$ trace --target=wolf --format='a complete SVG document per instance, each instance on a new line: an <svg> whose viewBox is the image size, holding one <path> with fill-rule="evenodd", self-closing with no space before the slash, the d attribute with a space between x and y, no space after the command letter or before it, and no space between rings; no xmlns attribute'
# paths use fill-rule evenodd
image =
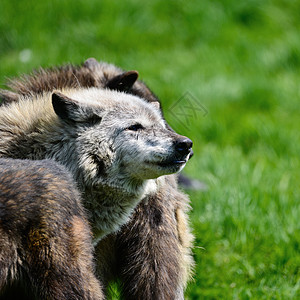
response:
<svg viewBox="0 0 300 300"><path fill-rule="evenodd" d="M118 232L107 236L98 242L96 246L97 270L104 286L110 281L117 277L121 277L124 299L183 299L183 291L193 265L191 250L193 237L190 231L186 212L190 209L187 196L180 191L177 186L177 177L173 175L168 175L159 180L155 193L146 194L134 210L133 215L128 223L122 226ZM52 92L57 89L72 88L76 90L92 87L126 93L137 96L155 107L162 108L159 100L143 82L139 81L137 71L124 71L114 65L102 62L98 62L94 59L88 59L85 63L79 66L68 65L46 70L42 69L24 77L14 79L9 82L10 91L0 90L0 96L4 102L8 104L13 102L26 101L33 96L39 97L47 92ZM172 130L167 123L163 120L167 129ZM19 109L26 109L26 102Z"/></svg>
<svg viewBox="0 0 300 300"><path fill-rule="evenodd" d="M21 99L17 102L1 107L0 112L0 157L7 157L17 159L53 159L66 166L73 176L82 191L96 243L105 236L116 231L123 225L127 223L134 209L141 200L155 193L163 180L160 176L179 172L187 162L191 151L192 141L167 129L158 109L137 97L120 92L94 88L87 89L68 89L51 93L45 93L41 96L35 96L30 99Z"/></svg>
<svg viewBox="0 0 300 300"><path fill-rule="evenodd" d="M62 92L46 93L41 97L34 97L30 100L20 100L8 106L3 106L0 110L0 156L23 159L28 158L34 159L51 158L65 165L71 172L86 198L85 205L93 213L90 219L92 223L96 240L100 239L104 236L116 231L129 220L130 214L143 197L156 191L157 187L160 183L160 176L179 172L185 165L189 157L192 145L192 140L167 130L159 111L149 104L137 97L118 92L94 88L78 90L66 90Z"/></svg>
<svg viewBox="0 0 300 300"><path fill-rule="evenodd" d="M16 299L13 286L17 283L27 288L29 299L101 299L103 295L101 286L94 274L93 249L91 245L92 236L87 220L87 216L81 202L80 194L70 173L62 166L51 160L32 161L28 160L6 159L0 158L0 299Z"/></svg>

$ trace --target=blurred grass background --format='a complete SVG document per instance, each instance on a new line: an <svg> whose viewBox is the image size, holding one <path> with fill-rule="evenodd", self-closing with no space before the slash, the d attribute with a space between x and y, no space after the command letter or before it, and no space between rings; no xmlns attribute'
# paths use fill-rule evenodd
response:
<svg viewBox="0 0 300 300"><path fill-rule="evenodd" d="M4 83L6 77L19 75L41 66L46 67L70 62L76 64L90 57L114 63L125 69L135 69L161 99L166 118L173 128L194 140L195 155L184 171L190 176L205 182L208 187L206 192L189 191L192 204L191 221L196 239L194 253L196 261L194 280L189 284L186 294L186 299L300 299L300 173L300 118L299 87L300 72L300 2L291 0L203 1L108 1L90 0L66 1L0 0L0 83ZM200 111L184 122L175 117L170 109L187 91L208 113L204 116Z"/></svg>

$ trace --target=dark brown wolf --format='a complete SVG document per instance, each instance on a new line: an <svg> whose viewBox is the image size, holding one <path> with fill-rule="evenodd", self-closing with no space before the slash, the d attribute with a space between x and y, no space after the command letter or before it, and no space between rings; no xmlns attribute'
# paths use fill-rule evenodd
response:
<svg viewBox="0 0 300 300"><path fill-rule="evenodd" d="M27 299L102 299L102 292L99 283L94 274L93 250L91 244L91 233L78 191L69 172L63 167L51 160L34 161L26 160L0 159L0 299L16 299L15 287L23 287L28 292ZM23 294L22 299L26 298Z"/></svg>
<svg viewBox="0 0 300 300"><path fill-rule="evenodd" d="M155 194L148 195L137 207L131 219L119 232L111 234L100 241L96 247L97 271L104 285L111 280L120 277L123 285L123 294L126 299L183 299L183 293L193 262L191 254L192 238L188 224L187 212L189 208L187 197L177 189L177 175L164 176L164 183L160 184ZM136 95L155 106L160 108L160 103L158 99L143 82L137 80L138 75L136 71L125 72L113 65L105 63L100 63L93 59L88 59L83 65L79 66L70 65L46 70L42 69L20 79L13 80L8 84L12 91L1 91L0 95L4 102L19 101L20 96L29 97L67 88L80 89L91 87L114 90Z"/></svg>

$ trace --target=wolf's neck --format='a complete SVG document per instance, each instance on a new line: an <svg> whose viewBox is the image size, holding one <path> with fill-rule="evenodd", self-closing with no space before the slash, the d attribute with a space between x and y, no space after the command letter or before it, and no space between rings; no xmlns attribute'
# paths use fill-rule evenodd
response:
<svg viewBox="0 0 300 300"><path fill-rule="evenodd" d="M121 226L128 222L135 208L143 198L155 191L156 187L156 180L144 180L141 184L130 191L108 185L103 185L96 188L86 188L84 192L85 205L88 210L90 219L92 225L94 236L94 243L96 243L106 235L119 230Z"/></svg>

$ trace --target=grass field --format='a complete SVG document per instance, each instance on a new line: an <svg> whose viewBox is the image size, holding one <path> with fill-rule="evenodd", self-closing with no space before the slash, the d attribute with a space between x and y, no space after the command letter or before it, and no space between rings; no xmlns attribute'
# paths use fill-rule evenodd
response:
<svg viewBox="0 0 300 300"><path fill-rule="evenodd" d="M193 139L195 155L186 168L185 173L206 183L208 189L204 192L189 191L192 204L191 221L196 239L194 253L196 261L194 280L189 284L186 294L186 299L300 299L300 75L300 2L291 0L203 1L104 1L94 0L66 1L0 0L0 83L4 82L6 77L15 76L41 66L45 67L69 62L79 63L90 56L119 65L126 69L136 69L162 101L166 118L175 130ZM198 109L191 110L185 106L191 98Z"/></svg>

